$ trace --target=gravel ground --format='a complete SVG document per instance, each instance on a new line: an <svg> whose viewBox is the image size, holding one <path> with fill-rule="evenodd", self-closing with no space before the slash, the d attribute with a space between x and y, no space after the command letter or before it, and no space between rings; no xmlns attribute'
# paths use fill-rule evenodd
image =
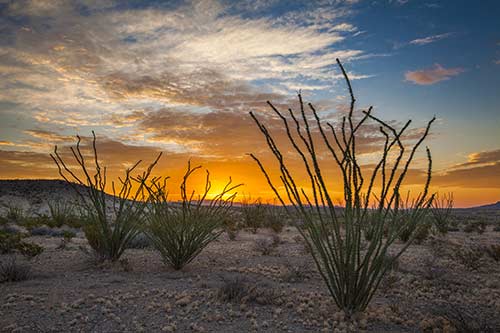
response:
<svg viewBox="0 0 500 333"><path fill-rule="evenodd" d="M495 322L494 314L500 311L500 268L498 262L485 256L481 257L479 267L476 271L441 253L433 256L436 246L429 241L421 245L413 245L399 261L399 266L384 282L365 315L347 323L332 301L303 244L297 240L298 232L289 226L280 235L281 241L269 255L262 255L258 239L271 239L271 231L261 229L256 235L242 231L234 242L223 235L182 271L175 271L163 265L158 254L150 249L129 249L120 263L104 265L95 263L78 248L87 242L81 235L73 239L65 249L58 249L61 239L56 237L38 236L27 239L45 247L45 251L32 261L33 276L27 281L0 284L0 332L226 332L247 331L270 332L359 332L454 332L440 314L450 303L462 306L479 322ZM458 244L479 244L500 243L500 233L489 230L483 235L472 235L455 232L436 242L451 249ZM232 281L252 291L250 296L230 301L221 296L221 288Z"/></svg>

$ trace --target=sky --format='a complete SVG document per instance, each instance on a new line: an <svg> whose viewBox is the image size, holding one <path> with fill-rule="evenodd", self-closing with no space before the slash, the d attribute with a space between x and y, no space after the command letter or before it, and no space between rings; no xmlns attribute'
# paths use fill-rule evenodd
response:
<svg viewBox="0 0 500 333"><path fill-rule="evenodd" d="M471 1L404 0L232 1L172 1L54 0L0 1L0 178L59 178L57 170L49 155L55 144L68 156L68 146L75 143L75 134L82 136L84 148L88 148L92 130L96 132L100 159L109 167L109 178L115 177L140 158L146 164L164 152L155 172L172 177L173 183L182 176L188 160L210 170L215 191L221 188L230 175L234 182L246 184L239 190L246 196L272 200L273 194L248 153L255 153L272 169L272 160L264 139L247 113L252 110L273 132L285 151L289 152L282 125L266 104L269 100L282 110L297 107L297 92L317 107L322 118L335 122L344 114L350 100L335 58L342 61L350 77L357 100L356 113L373 106L375 115L399 127L412 118L413 134L418 133L434 115L437 119L426 142L433 155L432 191L442 193L453 192L457 208L500 201L500 30L498 26L500 2L493 0ZM422 150L412 167L406 186L417 192L424 178L426 165ZM367 132L378 127L368 124L359 152L368 165L381 143ZM296 156L289 153L290 163L304 187L308 186ZM342 185L333 173L329 183L340 199ZM201 173L192 180L197 187L205 176ZM324 168L335 167L332 160Z"/></svg>

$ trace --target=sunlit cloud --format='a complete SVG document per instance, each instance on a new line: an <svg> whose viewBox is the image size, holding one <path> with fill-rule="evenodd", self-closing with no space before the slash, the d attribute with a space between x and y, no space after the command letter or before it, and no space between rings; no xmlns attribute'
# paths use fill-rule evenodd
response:
<svg viewBox="0 0 500 333"><path fill-rule="evenodd" d="M435 64L434 67L420 70L412 71L406 71L405 76L406 81L409 81L419 85L431 85L441 81L447 80L454 76L456 76L465 71L463 68L445 68L439 64Z"/></svg>

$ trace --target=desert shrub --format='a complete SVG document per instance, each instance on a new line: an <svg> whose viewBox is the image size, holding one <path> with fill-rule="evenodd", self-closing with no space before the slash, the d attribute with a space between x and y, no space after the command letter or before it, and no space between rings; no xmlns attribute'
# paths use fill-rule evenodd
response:
<svg viewBox="0 0 500 333"><path fill-rule="evenodd" d="M192 168L189 162L187 170L180 185L181 203L171 203L168 199L168 193L165 179L155 178L148 187L150 208L147 212L147 218L146 233L151 240L154 246L160 253L165 263L177 270L189 263L210 243L219 237L223 231L222 225L237 193L232 191L242 184L232 185L231 178L221 192L214 196L211 200L207 201L207 196L211 188L211 184L208 169L207 173L204 192L194 200L195 192L187 193L187 182L189 177L202 166Z"/></svg>
<svg viewBox="0 0 500 333"><path fill-rule="evenodd" d="M246 228L250 229L252 233L256 234L259 228L263 227L266 221L267 213L267 207L262 203L261 199L257 199L253 201L249 198L245 198L241 204L241 210L243 219L243 223Z"/></svg>
<svg viewBox="0 0 500 333"><path fill-rule="evenodd" d="M235 276L237 277L223 278L222 284L218 291L218 298L223 301L228 302L240 302L242 298L248 294L248 284L246 280L239 276Z"/></svg>
<svg viewBox="0 0 500 333"><path fill-rule="evenodd" d="M71 148L72 155L79 168L79 172L71 170L59 154L56 146L51 156L58 168L60 176L75 190L79 198L79 205L82 216L83 230L90 246L97 256L103 260L117 261L127 248L129 244L140 231L140 226L143 221L143 214L147 204L145 200L144 184L148 179L161 154L149 166L146 171L136 177L130 174L137 168L141 161L139 161L130 168L125 171L125 175L119 179L119 186L111 182L112 197L108 196L105 192L107 184L107 169L100 166L96 145L96 137L93 131L92 149L94 160L95 174L91 176L88 164L80 147L81 139L78 135L76 147Z"/></svg>
<svg viewBox="0 0 500 333"><path fill-rule="evenodd" d="M19 234L5 233L7 232L0 231L0 254L12 254L19 253L24 256L30 258L37 256L43 252L43 247L33 243L29 243L22 240L23 235Z"/></svg>
<svg viewBox="0 0 500 333"><path fill-rule="evenodd" d="M437 257L433 255L424 258L422 266L422 274L425 279L430 280L435 280L439 279L445 275L446 274L446 270L438 265L437 262Z"/></svg>
<svg viewBox="0 0 500 333"><path fill-rule="evenodd" d="M479 247L475 246L468 245L464 245L457 248L454 254L454 258L464 266L470 270L474 271L479 269L481 267L482 263L481 259L483 255L483 251Z"/></svg>
<svg viewBox="0 0 500 333"><path fill-rule="evenodd" d="M240 226L232 210L228 210L226 214L223 218L223 223L222 221L223 228L227 235L230 241L235 241L240 230Z"/></svg>
<svg viewBox="0 0 500 333"><path fill-rule="evenodd" d="M6 217L2 216L0 216L0 227L2 227L2 228L6 226L8 226L6 225L10 222L9 221Z"/></svg>
<svg viewBox="0 0 500 333"><path fill-rule="evenodd" d="M491 258L496 261L500 261L500 245L498 244L492 244L483 247L484 252Z"/></svg>
<svg viewBox="0 0 500 333"><path fill-rule="evenodd" d="M64 224L69 226L74 224L73 221L77 219L74 208L71 204L66 201L62 200L50 202L48 204L50 216L50 222L49 226L54 227L61 228Z"/></svg>
<svg viewBox="0 0 500 333"><path fill-rule="evenodd" d="M472 222L467 223L464 228L463 231L467 233L470 233L475 232L479 234L483 234L486 229L487 223L481 220L480 221Z"/></svg>
<svg viewBox="0 0 500 333"><path fill-rule="evenodd" d="M431 214L432 228L434 233L445 234L449 231L450 225L450 220L454 201L452 192L446 195L442 196L436 195L432 203L431 210Z"/></svg>
<svg viewBox="0 0 500 333"><path fill-rule="evenodd" d="M475 333L479 332L484 333L491 333L498 332L500 329L499 323L494 321L498 316L493 313L490 309L484 308L475 311L471 308L460 304L441 303L434 310L435 314L440 316L447 320L457 333Z"/></svg>
<svg viewBox="0 0 500 333"><path fill-rule="evenodd" d="M428 194L432 162L429 148L427 152L428 165L427 176L422 193L411 201L411 205L404 207L400 191L416 152L426 137L435 118L430 121L411 149L404 148L407 142L402 140L409 126L409 121L399 130L372 115L371 108L358 117L354 115L355 101L350 82L342 66L338 61L351 95L351 106L347 116L343 118L340 127L327 123L328 129L325 128L314 107L310 104L307 114L300 92L298 96L300 109L298 116L292 109L288 110L288 117L277 109L272 103L268 102L274 113L281 119L288 139L308 178L307 191L297 185L297 174L289 166L289 150L285 154L280 150L279 143L265 126L250 112L274 156L280 172L278 183L272 179L267 169L255 155L249 154L255 160L272 190L286 210L290 210L285 201L290 202L294 211L299 214L303 223L297 227L307 243L319 271L335 303L349 316L357 312L365 310L390 266L384 259L392 245L405 229L414 230L414 226L425 219L432 199ZM379 161L368 171L358 163L356 148L362 126L369 119L375 122L383 143ZM340 180L345 208L337 210L334 201L335 191L327 185L325 167L327 154L331 156L341 175ZM361 238L367 222L372 224L373 232L367 245ZM414 240L415 234L411 231L408 240L394 255L394 259L398 258ZM375 212L369 221L367 213L375 201ZM285 191L277 191L282 186ZM378 189L375 195L375 183Z"/></svg>
<svg viewBox="0 0 500 333"><path fill-rule="evenodd" d="M260 253L261 255L266 256L271 255L275 250L278 244L271 239L267 238L261 238L255 241L254 249Z"/></svg>
<svg viewBox="0 0 500 333"><path fill-rule="evenodd" d="M276 233L281 233L285 225L286 217L286 213L281 206L274 204L266 204L265 207L264 226L269 228Z"/></svg>
<svg viewBox="0 0 500 333"><path fill-rule="evenodd" d="M302 282L307 279L309 278L308 270L308 266L304 263L298 264L293 264L289 262L286 262L285 265L284 270L280 276L283 281L289 283L297 283Z"/></svg>
<svg viewBox="0 0 500 333"><path fill-rule="evenodd" d="M239 276L234 277L224 278L221 286L218 292L218 298L223 301L229 302L248 303L255 303L261 305L274 305L282 303L281 294L276 289L269 285L261 283L259 284L255 283L251 283L246 279Z"/></svg>
<svg viewBox="0 0 500 333"><path fill-rule="evenodd" d="M7 205L7 210L6 219L12 222L17 223L22 223L26 217L26 212L21 207L14 205Z"/></svg>
<svg viewBox="0 0 500 333"><path fill-rule="evenodd" d="M0 261L0 283L9 282L15 282L27 280L31 277L32 273L31 268L28 264L24 263L19 263L14 255L9 258L10 259Z"/></svg>

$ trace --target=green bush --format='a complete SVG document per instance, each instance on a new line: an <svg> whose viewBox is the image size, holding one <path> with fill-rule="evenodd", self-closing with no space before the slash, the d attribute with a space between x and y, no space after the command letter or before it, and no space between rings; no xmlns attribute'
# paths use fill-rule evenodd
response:
<svg viewBox="0 0 500 333"><path fill-rule="evenodd" d="M0 230L0 254L12 254L19 253L26 257L31 258L37 256L43 252L43 247L33 243L29 243L22 240L22 235L9 233Z"/></svg>
<svg viewBox="0 0 500 333"><path fill-rule="evenodd" d="M77 145L71 149L74 160L81 170L71 170L59 154L56 146L51 156L58 168L60 175L75 191L78 196L83 230L90 246L99 260L117 261L128 247L129 243L133 240L140 231L140 227L143 220L143 214L147 204L145 200L144 186L161 155L141 174L134 178L131 173L137 168L141 161L139 161L130 168L125 171L125 175L119 179L119 184L111 183L112 197L105 193L107 184L106 168L100 166L96 145L96 137L93 131L93 137L92 147L95 172L92 176L80 146L81 138L77 135Z"/></svg>
<svg viewBox="0 0 500 333"><path fill-rule="evenodd" d="M308 104L311 113L306 114L305 106L299 93L300 114L289 109L287 117L272 104L268 103L274 112L282 121L285 133L308 178L307 190L298 185L296 171L289 168L290 152L283 153L280 149L279 142L251 111L250 114L263 134L279 168L279 181L273 180L263 163L251 153L250 155L257 163L269 185L286 210L290 210L285 201L289 202L302 221L297 226L335 303L349 316L365 310L384 277L399 257L415 239L418 226L426 217L433 198L428 196L432 162L429 149L427 149L428 166L427 177L422 193L409 204L402 199L401 192L404 181L417 150L427 136L435 117L428 124L411 149L404 148L407 141L402 140L409 126L409 121L399 130L372 115L371 108L358 117L353 115L355 102L350 82L342 65L338 62L347 83L351 97L351 105L348 115L343 118L339 127L328 123L326 130L314 107ZM379 136L383 142L381 156L368 170L358 161L357 145L360 135L359 128L370 118L380 130ZM329 185L324 167L328 161L327 156L332 156L333 164L338 167L345 208L337 209L334 201L337 194ZM408 232L407 242L390 259L386 259L392 244L400 237L403 232ZM368 243L363 242L363 235L368 228ZM284 191L277 190L284 187Z"/></svg>
<svg viewBox="0 0 500 333"><path fill-rule="evenodd" d="M74 220L78 219L74 211L74 207L67 202L62 200L51 202L48 203L50 216L50 221L48 225L51 227L56 227L60 228L64 225L68 225L68 226L72 225Z"/></svg>
<svg viewBox="0 0 500 333"><path fill-rule="evenodd" d="M194 200L195 192L187 193L187 180L200 166L194 168L188 163L187 170L180 185L181 203L173 203L168 200L168 191L166 187L166 179L163 181L157 177L148 187L150 208L147 212L147 218L146 233L151 240L154 246L160 253L165 263L178 270L190 262L211 242L218 238L223 231L223 225L236 194L231 192L242 184L232 185L231 178L222 191L210 200L206 200L211 187L208 170L207 173L205 191Z"/></svg>

